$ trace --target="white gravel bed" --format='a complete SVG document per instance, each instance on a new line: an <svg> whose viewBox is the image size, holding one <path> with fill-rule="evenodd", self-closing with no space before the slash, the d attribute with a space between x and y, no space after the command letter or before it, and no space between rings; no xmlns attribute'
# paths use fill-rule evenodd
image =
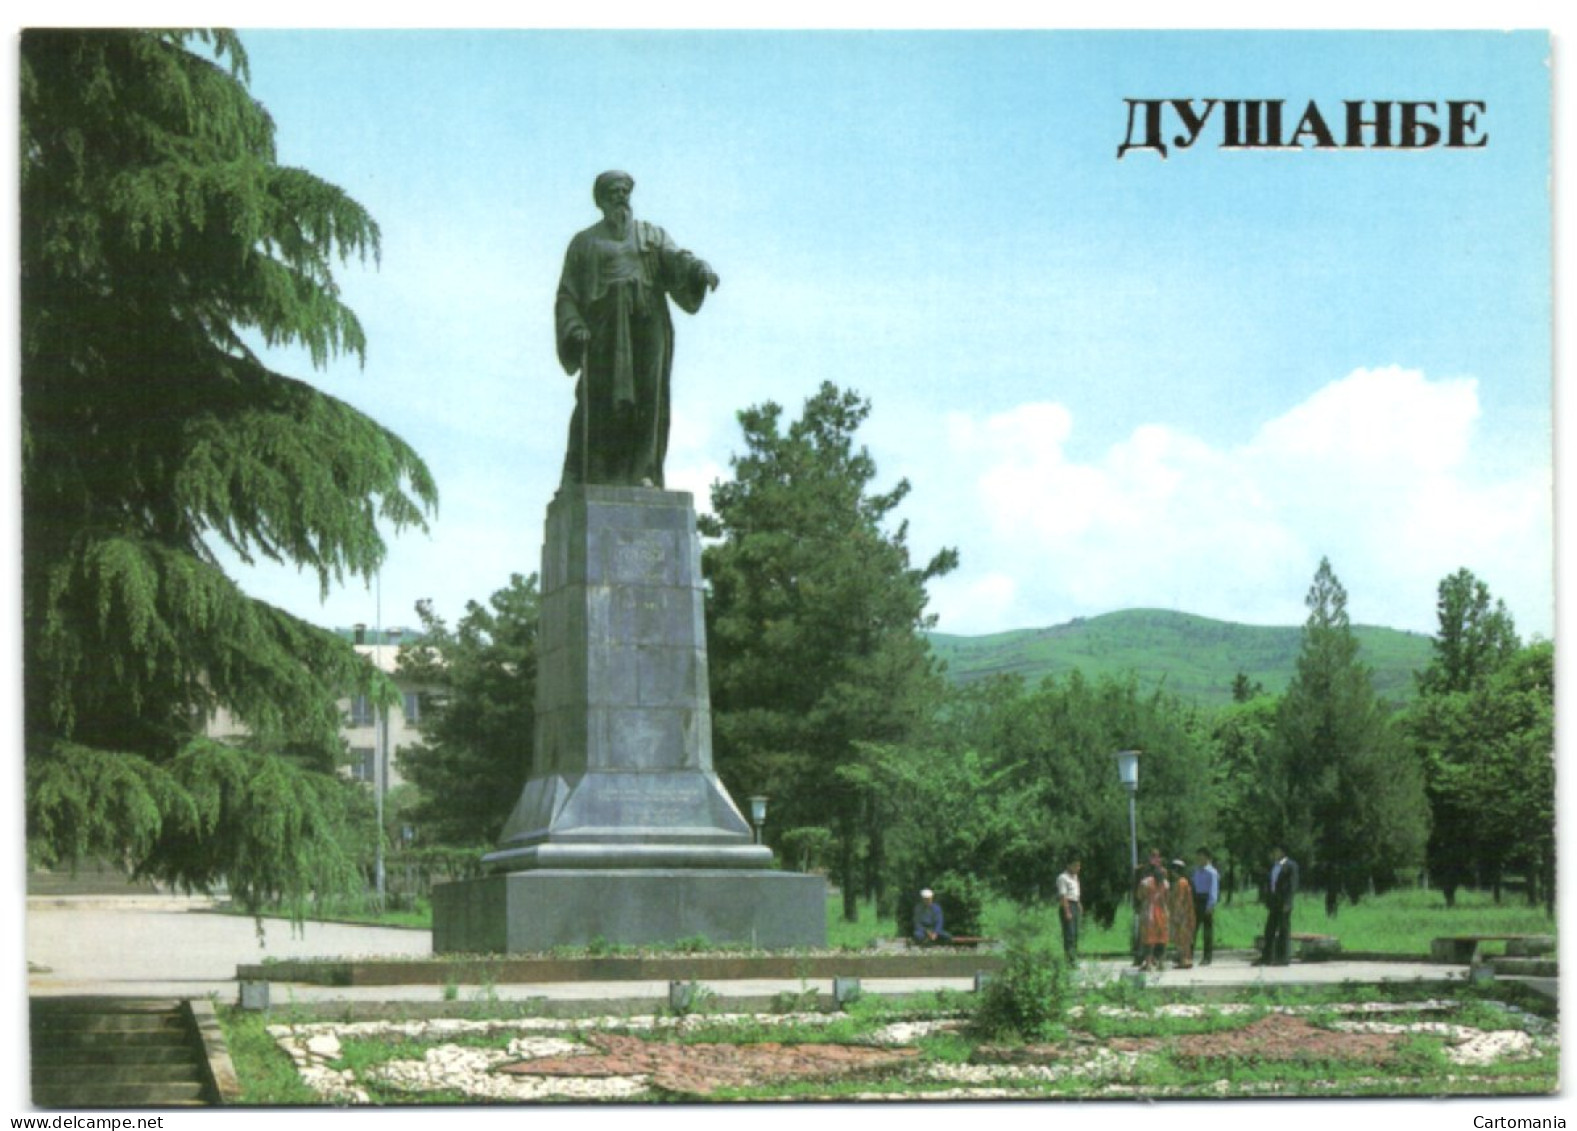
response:
<svg viewBox="0 0 1577 1131"><path fill-rule="evenodd" d="M1499 1060L1523 1060L1543 1055L1533 1036L1521 1030L1483 1030L1473 1027L1437 1022L1421 1022L1409 1024L1370 1021L1366 1022L1334 1022L1331 1028L1349 1032L1401 1035L1418 1034L1444 1037L1450 1043L1444 1053L1453 1063L1463 1066L1484 1066Z"/></svg>
<svg viewBox="0 0 1577 1131"><path fill-rule="evenodd" d="M411 1094L450 1092L483 1101L526 1102L545 1100L616 1101L644 1098L652 1087L648 1077L528 1077L496 1072L499 1065L537 1058L575 1056L594 1052L575 1038L580 1033L611 1029L655 1033L690 1031L705 1026L750 1023L764 1027L832 1024L843 1015L818 1013L694 1014L678 1017L527 1018L484 1020L453 1018L405 1021L319 1022L267 1026L267 1032L291 1058L304 1082L330 1104L370 1104L366 1085L373 1082ZM1070 1009L1074 1018L1088 1011L1104 1018L1233 1016L1254 1012L1342 1015L1331 1027L1345 1032L1439 1036L1449 1042L1445 1053L1457 1066L1470 1067L1538 1057L1557 1050L1551 1024L1505 1005L1508 1022L1526 1027L1488 1030L1440 1021L1384 1021L1386 1014L1442 1012L1460 1006L1455 1000L1437 999L1423 1002L1367 1002L1314 1006L1202 1005L1175 1003L1144 1010L1105 1005ZM937 1063L920 1067L916 1079L963 1087L896 1095L865 1092L851 1099L980 1099L1024 1097L1022 1090L1000 1087L1007 1082L1047 1082L1080 1077L1105 1085L1098 1094L1140 1094L1130 1082L1142 1054L1097 1047L1084 1056L1042 1065ZM401 1038L425 1044L420 1056L389 1061L365 1070L365 1080L340 1067L345 1039ZM883 1046L907 1046L936 1033L959 1029L957 1018L893 1022L876 1030L860 1043ZM1223 1078L1205 1092L1219 1095L1276 1094L1278 1085L1237 1085ZM506 1048L479 1048L453 1043L452 1038L502 1032L515 1033ZM1201 1094L1198 1088L1152 1090L1144 1094ZM1363 1087L1365 1080L1343 1082L1346 1088Z"/></svg>

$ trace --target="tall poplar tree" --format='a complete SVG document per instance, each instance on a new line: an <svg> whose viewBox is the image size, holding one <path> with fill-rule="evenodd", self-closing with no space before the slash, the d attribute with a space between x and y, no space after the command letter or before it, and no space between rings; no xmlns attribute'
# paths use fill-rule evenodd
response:
<svg viewBox="0 0 1577 1131"><path fill-rule="evenodd" d="M1355 903L1371 885L1385 886L1400 868L1421 862L1428 829L1428 812L1417 762L1401 745L1374 690L1370 669L1359 659L1359 643L1351 628L1345 591L1327 559L1322 559L1306 599L1308 611L1296 672L1278 707L1272 789L1264 796L1281 799L1270 833L1284 845L1305 855L1306 876L1324 892L1327 915L1335 915L1342 895Z"/></svg>
<svg viewBox="0 0 1577 1131"><path fill-rule="evenodd" d="M20 51L22 506L27 817L31 857L50 865L98 854L165 880L203 888L222 879L245 901L291 900L354 880L343 832L347 798L328 770L339 747L337 696L378 679L344 642L242 592L218 565L218 547L313 570L322 586L375 573L386 551L379 525L420 526L437 496L428 471L410 446L352 407L268 366L246 341L303 345L316 366L339 353L364 357L364 332L334 283L334 263L377 256L379 231L371 216L337 187L276 161L273 121L249 93L246 54L233 32L28 30ZM203 720L223 706L254 736L243 749L202 739Z"/></svg>

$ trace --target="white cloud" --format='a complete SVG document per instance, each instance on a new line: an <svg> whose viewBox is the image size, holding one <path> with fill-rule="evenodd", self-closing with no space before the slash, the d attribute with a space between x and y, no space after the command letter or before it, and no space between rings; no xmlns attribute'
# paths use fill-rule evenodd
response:
<svg viewBox="0 0 1577 1131"><path fill-rule="evenodd" d="M956 538L964 552L960 574L933 585L934 603L946 631L973 632L1041 625L1126 607L1159 606L1252 623L1299 623L1304 595L1320 556L1328 556L1347 589L1354 621L1431 631L1437 581L1462 565L1472 569L1507 601L1524 632L1549 632L1554 598L1549 474L1491 481L1478 471L1473 439L1480 408L1474 379L1431 380L1418 370L1358 369L1262 426L1238 447L1219 448L1164 424L1146 424L1091 462L1076 462L1066 454L1075 423L1063 405L1037 402L984 418L955 413L946 420L946 439L962 476L973 485Z"/></svg>

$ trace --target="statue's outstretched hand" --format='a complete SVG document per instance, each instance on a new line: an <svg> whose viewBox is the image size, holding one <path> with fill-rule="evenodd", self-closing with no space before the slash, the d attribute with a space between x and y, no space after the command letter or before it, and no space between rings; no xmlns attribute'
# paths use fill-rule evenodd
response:
<svg viewBox="0 0 1577 1131"><path fill-rule="evenodd" d="M709 291L715 291L720 283L719 276L707 265L703 263L698 268L698 278L702 285Z"/></svg>

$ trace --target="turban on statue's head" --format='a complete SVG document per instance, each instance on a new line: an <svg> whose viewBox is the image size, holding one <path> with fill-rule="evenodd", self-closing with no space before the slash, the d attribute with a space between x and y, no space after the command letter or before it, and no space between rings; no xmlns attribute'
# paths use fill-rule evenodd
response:
<svg viewBox="0 0 1577 1131"><path fill-rule="evenodd" d="M633 177L628 173L617 170L610 170L599 175L595 180L593 192L595 202L600 205L605 190L614 183L620 181L626 183L632 190L635 183Z"/></svg>

